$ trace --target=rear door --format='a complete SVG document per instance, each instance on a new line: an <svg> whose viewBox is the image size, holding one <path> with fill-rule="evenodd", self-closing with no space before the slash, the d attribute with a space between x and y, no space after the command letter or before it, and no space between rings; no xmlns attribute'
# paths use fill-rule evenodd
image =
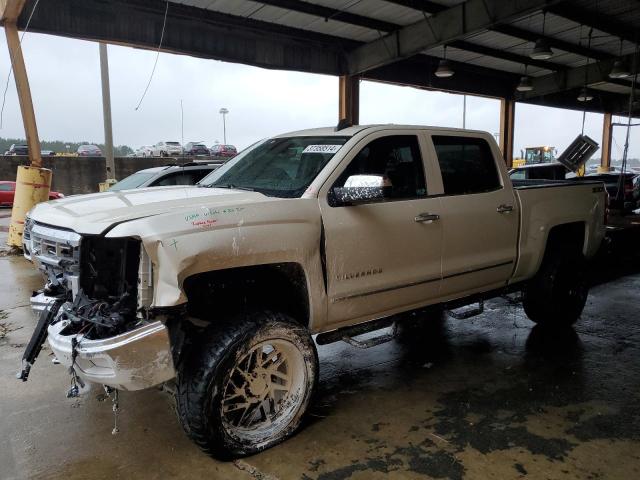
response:
<svg viewBox="0 0 640 480"><path fill-rule="evenodd" d="M442 281L441 295L454 297L494 288L506 284L512 273L515 265L518 228L518 218L517 203L510 181L502 177L495 159L501 157L493 142L489 143L483 134L467 134L463 136L456 132L449 134L431 134L434 155L440 168L444 192L441 198L441 222L443 230Z"/></svg>
<svg viewBox="0 0 640 480"><path fill-rule="evenodd" d="M440 210L440 198L429 197L428 192L437 173L424 166L422 158L423 142L415 131L394 130L376 132L364 138L356 145L320 191L320 205L324 226L325 240L329 323L336 325L355 320L360 321L422 304L438 295L440 283L440 265L442 229L436 215ZM383 200L357 205L341 205L331 202L331 190L335 187L343 187L352 175L380 175L386 178L391 191ZM430 214L436 220L427 220Z"/></svg>

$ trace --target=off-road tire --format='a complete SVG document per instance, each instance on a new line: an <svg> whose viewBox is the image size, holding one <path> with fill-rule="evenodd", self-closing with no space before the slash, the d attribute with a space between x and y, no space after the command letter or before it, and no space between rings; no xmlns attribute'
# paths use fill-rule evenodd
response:
<svg viewBox="0 0 640 480"><path fill-rule="evenodd" d="M315 345L308 330L284 314L264 311L245 315L210 325L195 342L178 367L176 382L176 408L179 419L187 435L206 453L216 458L225 460L254 454L278 444L293 435L299 427L315 390L318 376L318 359ZM279 339L293 343L303 357L305 368L304 386L301 390L302 400L286 427L259 442L242 441L226 429L223 417L223 397L225 388L236 363L253 347L268 339Z"/></svg>
<svg viewBox="0 0 640 480"><path fill-rule="evenodd" d="M529 319L540 325L561 327L572 325L578 320L584 308L588 294L589 284L586 260L581 253L560 248L556 248L548 252L545 256L539 271L523 290L523 307Z"/></svg>

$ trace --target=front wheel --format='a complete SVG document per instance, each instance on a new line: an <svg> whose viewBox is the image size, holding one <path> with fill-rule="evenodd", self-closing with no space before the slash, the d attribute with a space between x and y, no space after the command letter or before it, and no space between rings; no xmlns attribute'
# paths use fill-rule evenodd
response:
<svg viewBox="0 0 640 480"><path fill-rule="evenodd" d="M310 402L318 377L318 361L315 345L308 331L283 314L262 312L207 327L200 340L178 369L176 399L178 416L186 432L201 449L212 456L224 459L254 454L285 440L296 431Z"/></svg>
<svg viewBox="0 0 640 480"><path fill-rule="evenodd" d="M585 305L588 294L589 286L586 261L583 255L558 249L547 254L544 259L539 271L526 287L523 292L523 307L529 319L541 325L556 326L560 327L574 324L580 316Z"/></svg>

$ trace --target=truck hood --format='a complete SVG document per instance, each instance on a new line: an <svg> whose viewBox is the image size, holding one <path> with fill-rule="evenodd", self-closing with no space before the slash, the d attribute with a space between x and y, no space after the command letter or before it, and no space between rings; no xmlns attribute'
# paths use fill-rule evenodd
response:
<svg viewBox="0 0 640 480"><path fill-rule="evenodd" d="M71 196L62 199L39 204L30 212L30 218L37 222L70 229L81 234L100 234L118 224L132 220L167 213L174 213L197 206L218 207L230 204L241 205L246 203L267 202L275 200L260 193L228 189L208 188L189 186L172 186L170 187L155 187L131 190Z"/></svg>

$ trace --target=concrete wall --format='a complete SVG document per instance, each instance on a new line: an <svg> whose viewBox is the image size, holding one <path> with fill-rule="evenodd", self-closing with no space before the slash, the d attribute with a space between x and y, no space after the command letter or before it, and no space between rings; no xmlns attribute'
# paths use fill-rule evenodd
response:
<svg viewBox="0 0 640 480"><path fill-rule="evenodd" d="M52 170L52 190L60 192L66 195L97 192L99 183L105 180L106 165L104 157L72 157L55 156L51 157L43 157L43 167L47 168ZM161 166L173 163L185 163L192 160L165 158L136 157L115 157L116 178L119 180L139 170L156 166ZM17 166L30 164L27 156L0 156L0 180L16 181Z"/></svg>

